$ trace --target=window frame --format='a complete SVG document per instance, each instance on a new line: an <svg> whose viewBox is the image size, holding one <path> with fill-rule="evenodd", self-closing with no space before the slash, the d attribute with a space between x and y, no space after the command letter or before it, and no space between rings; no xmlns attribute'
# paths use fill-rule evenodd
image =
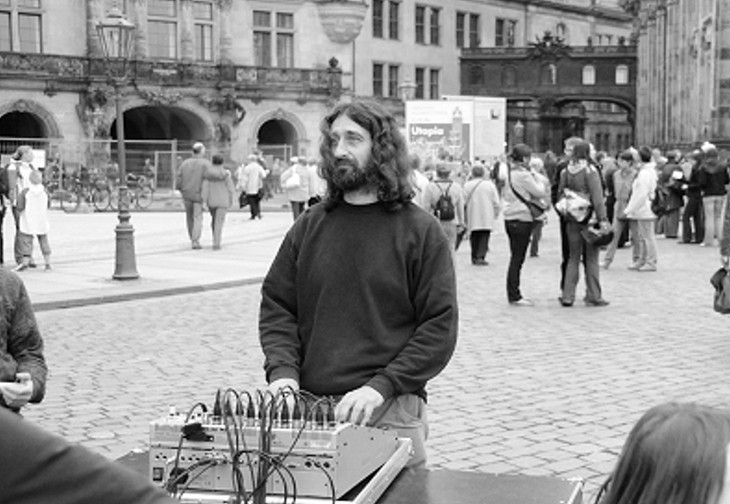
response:
<svg viewBox="0 0 730 504"><path fill-rule="evenodd" d="M381 39L384 38L384 25L385 21L384 14L384 8L385 0L373 0L372 7L372 37Z"/></svg>
<svg viewBox="0 0 730 504"><path fill-rule="evenodd" d="M387 82L388 88L388 96L392 98L399 98L400 72L400 65L391 63L392 64L388 64L388 78Z"/></svg>
<svg viewBox="0 0 730 504"><path fill-rule="evenodd" d="M426 34L426 6L418 4L415 7L415 22L414 26L415 38L415 44L426 44L425 32Z"/></svg>
<svg viewBox="0 0 730 504"><path fill-rule="evenodd" d="M429 26L429 45L440 46L441 44L441 8L430 7Z"/></svg>
<svg viewBox="0 0 730 504"><path fill-rule="evenodd" d="M615 72L615 76L614 81L616 85L629 85L630 81L630 70L629 66L624 64L616 65ZM619 79L619 75L624 75L626 79Z"/></svg>
<svg viewBox="0 0 730 504"><path fill-rule="evenodd" d="M591 64L587 64L582 67L581 80L581 84L584 86L596 86L596 69L595 65Z"/></svg>
<svg viewBox="0 0 730 504"><path fill-rule="evenodd" d="M390 0L388 4L388 38L391 40L400 40L400 0Z"/></svg>
<svg viewBox="0 0 730 504"><path fill-rule="evenodd" d="M441 73L439 68L429 68L429 80L428 84L429 92L430 99L435 100L439 99L440 93L440 75Z"/></svg>
<svg viewBox="0 0 730 504"><path fill-rule="evenodd" d="M495 18L495 47L514 47L516 41L517 21L516 19L508 18Z"/></svg>
<svg viewBox="0 0 730 504"><path fill-rule="evenodd" d="M426 67L415 67L415 73L414 71L416 88L415 89L415 99L425 99L425 75Z"/></svg>
<svg viewBox="0 0 730 504"><path fill-rule="evenodd" d="M264 68L295 68L296 27L294 11L288 10L269 10L257 9L253 11L254 20L252 24L254 48L254 65ZM256 24L255 18L257 14L268 14L268 25ZM291 20L291 26L282 26L279 21L284 17ZM288 41L289 51L282 53L282 40ZM267 42L259 45L257 39Z"/></svg>
<svg viewBox="0 0 730 504"><path fill-rule="evenodd" d="M9 4L0 7L0 14L6 14L8 22L8 36L4 39L7 44L7 48L1 49L9 52L13 52L31 54L42 54L45 52L44 35L44 19L45 11L43 7L43 0L37 0L37 6L31 6L21 5L19 0L9 0ZM25 30L21 20L33 19L33 30ZM23 36L28 33L32 34L32 48L24 46L30 41Z"/></svg>
<svg viewBox="0 0 730 504"><path fill-rule="evenodd" d="M481 19L479 14L471 13L469 14L468 37L468 43L470 48L474 48L479 47L481 43L481 39L480 35L481 31Z"/></svg>
<svg viewBox="0 0 730 504"><path fill-rule="evenodd" d="M466 28L467 24L466 20L468 15L466 12L458 11L456 13L456 25L455 29L456 37L456 48L462 48L466 47Z"/></svg>
<svg viewBox="0 0 730 504"><path fill-rule="evenodd" d="M378 97L384 97L384 80L385 64L378 62L373 62L372 71L372 76L373 96Z"/></svg>

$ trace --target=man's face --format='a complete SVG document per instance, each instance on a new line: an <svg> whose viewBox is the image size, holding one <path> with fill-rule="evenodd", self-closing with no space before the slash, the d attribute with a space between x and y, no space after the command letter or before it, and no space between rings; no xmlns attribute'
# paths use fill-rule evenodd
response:
<svg viewBox="0 0 730 504"><path fill-rule="evenodd" d="M569 158L572 157L573 153L573 149L574 145L572 143L570 144L566 144L564 150L564 152L565 156Z"/></svg>
<svg viewBox="0 0 730 504"><path fill-rule="evenodd" d="M345 191L360 189L369 183L368 174L371 164L373 143L369 132L345 115L340 115L332 124L330 136L330 144L335 160L335 165L332 171L332 183Z"/></svg>

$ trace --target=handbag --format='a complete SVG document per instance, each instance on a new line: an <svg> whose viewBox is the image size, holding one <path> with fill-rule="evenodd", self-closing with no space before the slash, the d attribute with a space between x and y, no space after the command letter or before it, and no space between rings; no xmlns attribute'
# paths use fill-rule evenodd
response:
<svg viewBox="0 0 730 504"><path fill-rule="evenodd" d="M292 190L298 188L301 184L301 180L300 176L298 172L294 171L290 177L285 180L284 184L284 188L288 190Z"/></svg>
<svg viewBox="0 0 730 504"><path fill-rule="evenodd" d="M544 205L540 202L536 200L529 200L525 198L514 189L511 178L511 170L508 166L508 180L512 191L515 195L522 203L526 205L532 217L533 221L539 220L543 215L547 209L547 205Z"/></svg>
<svg viewBox="0 0 730 504"><path fill-rule="evenodd" d="M588 225L580 231L581 235L586 242L587 243L599 247L606 246L611 243L614 237L614 232L612 228L603 229L598 222Z"/></svg>
<svg viewBox="0 0 730 504"><path fill-rule="evenodd" d="M565 188L562 197L555 205L556 210L567 220L583 224L587 223L591 218L593 211L593 206L588 198L570 189Z"/></svg>
<svg viewBox="0 0 730 504"><path fill-rule="evenodd" d="M712 275L710 282L715 289L713 303L713 307L715 311L721 314L730 314L730 272L723 267L719 269L716 273Z"/></svg>

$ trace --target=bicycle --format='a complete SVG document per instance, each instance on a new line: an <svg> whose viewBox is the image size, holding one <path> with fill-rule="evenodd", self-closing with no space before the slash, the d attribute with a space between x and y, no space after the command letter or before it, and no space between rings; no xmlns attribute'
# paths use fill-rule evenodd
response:
<svg viewBox="0 0 730 504"><path fill-rule="evenodd" d="M131 173L126 175L127 185L127 195L129 199L129 209L134 208L138 210L145 210L150 206L154 198L154 190L150 181L144 175L136 175ZM112 190L109 205L113 210L118 210L119 206L119 192L117 186Z"/></svg>

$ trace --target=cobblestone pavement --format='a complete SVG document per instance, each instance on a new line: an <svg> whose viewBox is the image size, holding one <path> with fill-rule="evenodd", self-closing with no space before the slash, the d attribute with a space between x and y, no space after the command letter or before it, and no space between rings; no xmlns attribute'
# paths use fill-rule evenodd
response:
<svg viewBox="0 0 730 504"><path fill-rule="evenodd" d="M503 230L494 231L488 268L470 265L467 243L456 255L460 302L460 337L457 350L447 369L429 385L430 463L432 467L489 472L585 478L588 498L610 470L631 426L648 407L667 400L691 400L718 406L729 406L730 320L712 312L709 277L719 265L718 249L676 244L675 240L659 240L660 268L655 274L627 271L628 250L619 250L611 270L600 272L605 296L612 304L607 308L560 307L557 300L559 245L554 217L550 219L539 258L528 259L523 270L523 293L537 302L534 308L511 307L506 302L504 285L508 250ZM230 289L37 313L46 342L50 373L47 397L41 405L28 408L27 417L47 428L113 459L148 442L148 422L166 413L170 404L185 409L200 400L211 403L218 387L249 389L263 385L262 360L256 337L259 285L250 285Z"/></svg>

